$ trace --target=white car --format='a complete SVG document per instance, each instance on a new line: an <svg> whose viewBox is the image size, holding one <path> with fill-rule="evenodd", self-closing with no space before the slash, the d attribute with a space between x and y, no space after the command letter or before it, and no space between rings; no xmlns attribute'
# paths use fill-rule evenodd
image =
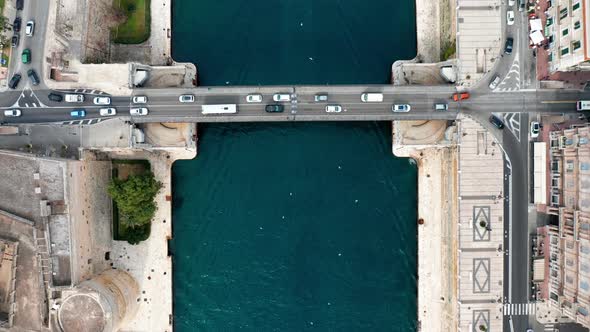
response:
<svg viewBox="0 0 590 332"><path fill-rule="evenodd" d="M500 78L497 74L490 82L489 84L489 88L493 90L497 87L500 82Z"/></svg>
<svg viewBox="0 0 590 332"><path fill-rule="evenodd" d="M135 104L146 104L148 100L147 96L133 96L132 101Z"/></svg>
<svg viewBox="0 0 590 332"><path fill-rule="evenodd" d="M5 110L4 112L4 116L7 117L17 117L21 116L21 110L17 109L12 109L10 110Z"/></svg>
<svg viewBox="0 0 590 332"><path fill-rule="evenodd" d="M25 32L26 36L32 37L34 33L35 23L33 20L29 20L31 21L28 21L25 28Z"/></svg>
<svg viewBox="0 0 590 332"><path fill-rule="evenodd" d="M110 105L111 103L111 98L109 97L95 97L93 100L94 104L97 105Z"/></svg>
<svg viewBox="0 0 590 332"><path fill-rule="evenodd" d="M247 95L246 100L249 103L258 103L262 102L263 98L261 94L249 94L251 95Z"/></svg>
<svg viewBox="0 0 590 332"><path fill-rule="evenodd" d="M514 11L510 10L511 11L507 11L507 25L511 26L512 25L514 24L515 20L515 16Z"/></svg>
<svg viewBox="0 0 590 332"><path fill-rule="evenodd" d="M508 5L512 7L513 5L514 7L515 1L516 0L509 0L508 3Z"/></svg>
<svg viewBox="0 0 590 332"><path fill-rule="evenodd" d="M396 104L392 106L392 111L395 112L408 112L411 110L411 106L408 104Z"/></svg>
<svg viewBox="0 0 590 332"><path fill-rule="evenodd" d="M187 95L183 95L179 96L179 101L182 103L191 103L195 101L195 96L190 94L185 94Z"/></svg>
<svg viewBox="0 0 590 332"><path fill-rule="evenodd" d="M144 116L148 114L148 109L144 107L139 107L141 108L131 108L130 111L130 115Z"/></svg>
<svg viewBox="0 0 590 332"><path fill-rule="evenodd" d="M116 115L116 109L111 107L112 108L101 108L99 111L100 116L112 116Z"/></svg>
<svg viewBox="0 0 590 332"><path fill-rule="evenodd" d="M291 95L287 93L278 93L273 95L273 100L276 102L289 102L291 99Z"/></svg>
<svg viewBox="0 0 590 332"><path fill-rule="evenodd" d="M329 113L340 113L342 111L342 107L339 105L328 105L325 107L325 111Z"/></svg>
<svg viewBox="0 0 590 332"><path fill-rule="evenodd" d="M532 121L530 125L530 137L532 138L536 138L539 136L540 130L540 123L536 121Z"/></svg>

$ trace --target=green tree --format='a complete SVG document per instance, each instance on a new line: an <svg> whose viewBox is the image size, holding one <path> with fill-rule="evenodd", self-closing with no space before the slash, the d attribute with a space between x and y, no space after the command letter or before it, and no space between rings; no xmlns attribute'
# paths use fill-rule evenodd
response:
<svg viewBox="0 0 590 332"><path fill-rule="evenodd" d="M125 180L113 179L109 185L108 192L117 205L119 213L119 221L125 228L140 228L145 225L149 224L155 213L156 209L154 198L163 185L155 179L153 173L144 173L146 174L132 175Z"/></svg>

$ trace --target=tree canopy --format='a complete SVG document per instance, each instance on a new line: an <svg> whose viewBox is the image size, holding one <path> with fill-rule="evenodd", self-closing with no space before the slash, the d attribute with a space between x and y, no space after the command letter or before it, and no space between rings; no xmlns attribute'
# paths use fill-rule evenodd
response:
<svg viewBox="0 0 590 332"><path fill-rule="evenodd" d="M122 180L114 178L109 185L108 192L115 202L119 212L119 222L126 227L133 228L137 228L149 224L155 213L156 209L154 198L162 186L161 183L155 180L153 173L144 173L146 174L133 175L129 176L126 180Z"/></svg>

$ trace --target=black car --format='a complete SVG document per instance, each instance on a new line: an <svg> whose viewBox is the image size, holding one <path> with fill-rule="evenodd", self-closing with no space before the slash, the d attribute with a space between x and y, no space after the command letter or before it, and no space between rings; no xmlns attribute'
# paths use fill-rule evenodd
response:
<svg viewBox="0 0 590 332"><path fill-rule="evenodd" d="M57 102L61 102L63 100L63 96L61 94L53 93L49 93L48 98L49 100Z"/></svg>
<svg viewBox="0 0 590 332"><path fill-rule="evenodd" d="M14 32L20 32L21 28L21 25L22 21L21 17L16 17L13 23L13 28Z"/></svg>
<svg viewBox="0 0 590 332"><path fill-rule="evenodd" d="M283 112L284 110L284 106L280 104L274 104L270 105L266 105L265 110L267 112Z"/></svg>
<svg viewBox="0 0 590 332"><path fill-rule="evenodd" d="M38 76L36 72L32 69L29 69L27 72L27 74L33 85L39 85L40 81Z"/></svg>
<svg viewBox="0 0 590 332"><path fill-rule="evenodd" d="M502 120L494 115L491 115L489 119L490 122L499 129L503 129L504 128L504 124Z"/></svg>
<svg viewBox="0 0 590 332"><path fill-rule="evenodd" d="M17 73L13 75L13 76L9 82L8 86L10 87L8 88L14 89L17 87L21 79L21 75Z"/></svg>
<svg viewBox="0 0 590 332"><path fill-rule="evenodd" d="M511 54L513 49L513 45L514 41L513 38L507 38L505 45L505 49L504 50L505 54Z"/></svg>
<svg viewBox="0 0 590 332"><path fill-rule="evenodd" d="M22 10L24 6L24 0L16 0L16 9L18 10Z"/></svg>
<svg viewBox="0 0 590 332"><path fill-rule="evenodd" d="M12 47L15 48L18 46L19 41L19 37L18 35L14 35L12 38Z"/></svg>

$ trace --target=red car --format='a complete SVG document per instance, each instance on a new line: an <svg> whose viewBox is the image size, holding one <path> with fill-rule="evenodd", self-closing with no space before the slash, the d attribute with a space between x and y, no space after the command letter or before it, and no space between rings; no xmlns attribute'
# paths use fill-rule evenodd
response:
<svg viewBox="0 0 590 332"><path fill-rule="evenodd" d="M453 94L452 98L454 101L458 101L462 100L467 99L471 96L470 95L468 92L464 92L462 93L457 93Z"/></svg>

